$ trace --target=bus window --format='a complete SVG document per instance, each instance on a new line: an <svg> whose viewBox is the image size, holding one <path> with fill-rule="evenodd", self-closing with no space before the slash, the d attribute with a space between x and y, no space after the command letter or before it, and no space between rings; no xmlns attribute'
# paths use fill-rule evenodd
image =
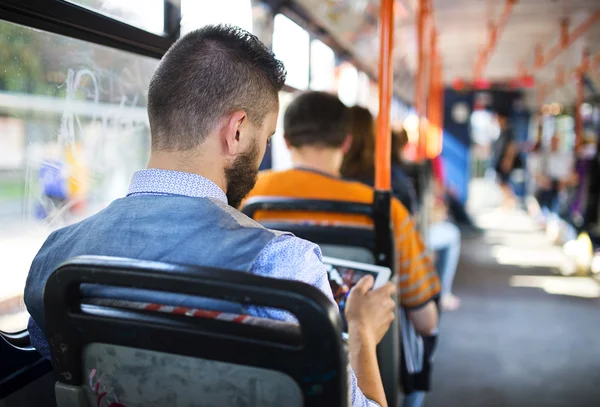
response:
<svg viewBox="0 0 600 407"><path fill-rule="evenodd" d="M165 17L165 6L166 0L129 0L125 1L119 0L66 0L70 2L115 19L137 27L152 33L160 35L164 35L165 29L164 23Z"/></svg>
<svg viewBox="0 0 600 407"><path fill-rule="evenodd" d="M49 234L54 230L92 215L116 198L124 196L132 173L146 164L150 146L146 107L146 94L151 76L157 64L156 60L6 22L0 20L0 59L5 62L0 72L0 213L0 255L3 265L0 275L0 331L15 332L26 328L27 315L22 298L26 278L33 258Z"/></svg>
<svg viewBox="0 0 600 407"><path fill-rule="evenodd" d="M310 37L308 32L288 18L281 14L277 14L274 19L273 46L273 51L277 58L283 62L287 71L287 85L299 90L306 90L309 86L309 57Z"/></svg>
<svg viewBox="0 0 600 407"><path fill-rule="evenodd" d="M276 131L272 139L272 165L274 170L283 170L291 168L292 166L291 156L284 139L283 124L283 119L284 113L294 97L293 93L283 91L279 93L279 103L280 103L277 127Z"/></svg>
<svg viewBox="0 0 600 407"><path fill-rule="evenodd" d="M359 72L350 62L342 62L338 67L338 82L337 86L339 99L348 106L354 106L358 101L358 82Z"/></svg>
<svg viewBox="0 0 600 407"><path fill-rule="evenodd" d="M335 80L335 71L336 63L334 51L320 40L311 40L311 59L310 57L311 70L310 87L312 90L323 91L335 91L336 87Z"/></svg>
<svg viewBox="0 0 600 407"><path fill-rule="evenodd" d="M193 30L209 24L229 24L237 26L246 30L254 34L253 25L253 10L251 0L224 0L214 1L207 5L207 2L195 0L182 0L181 5L182 20L181 21L181 36Z"/></svg>

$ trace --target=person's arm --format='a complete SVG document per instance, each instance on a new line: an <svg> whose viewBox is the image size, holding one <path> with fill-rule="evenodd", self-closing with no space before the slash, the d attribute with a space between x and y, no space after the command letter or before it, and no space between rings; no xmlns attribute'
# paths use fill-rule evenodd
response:
<svg viewBox="0 0 600 407"><path fill-rule="evenodd" d="M366 276L361 279L350 292L346 308L346 316L348 323L350 364L356 376L359 387L365 396L376 402L382 407L387 406L386 399L376 354L376 346L383 338L394 318L395 301L390 297L395 291L394 285L389 283L379 289L370 291L374 282L373 276Z"/></svg>
<svg viewBox="0 0 600 407"><path fill-rule="evenodd" d="M397 267L400 280L399 285L401 306L407 310L408 316L418 333L423 336L429 336L436 331L438 320L437 308L432 300L438 296L441 288L440 280L430 257L427 253L422 238L416 230L412 220L392 203L394 214L393 218L396 243L396 249Z"/></svg>
<svg viewBox="0 0 600 407"><path fill-rule="evenodd" d="M364 295L352 290L349 295L346 310L361 309L360 313L352 312L347 317L349 328L349 348L351 367L356 368L359 372L350 371L352 407L386 407L385 396L381 399L382 388L379 368L377 364L375 349L393 319L394 302L390 297L395 287L390 283L380 289L371 291ZM315 244L290 235L283 235L274 239L260 254L253 265L251 272L268 277L297 280L310 284L318 288L335 304L325 266L323 265L320 248ZM295 318L287 312L256 307L252 307L250 311L252 315L268 318L295 322ZM387 290L387 297L382 293ZM379 332L384 328L383 333Z"/></svg>

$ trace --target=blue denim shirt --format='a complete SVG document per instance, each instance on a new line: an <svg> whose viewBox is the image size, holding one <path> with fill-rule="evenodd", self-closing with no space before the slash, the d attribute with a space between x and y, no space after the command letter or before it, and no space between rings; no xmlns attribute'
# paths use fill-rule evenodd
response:
<svg viewBox="0 0 600 407"><path fill-rule="evenodd" d="M25 302L32 317L29 326L32 344L47 358L50 354L44 331L42 292L44 285L52 271L63 261L78 255L100 255L135 258L148 260L222 267L274 278L297 280L313 285L323 291L332 302L333 297L319 246L291 235L265 229L228 205L226 195L216 184L198 175L173 171L149 169L136 172L133 177L127 197L115 201L99 213L79 223L59 230L51 234L34 260L26 283ZM351 373L352 407L374 407L378 404L368 400L358 388L355 374ZM254 316L288 321L293 317L284 311L253 307L245 311ZM183 306L189 305L185 299L179 303Z"/></svg>

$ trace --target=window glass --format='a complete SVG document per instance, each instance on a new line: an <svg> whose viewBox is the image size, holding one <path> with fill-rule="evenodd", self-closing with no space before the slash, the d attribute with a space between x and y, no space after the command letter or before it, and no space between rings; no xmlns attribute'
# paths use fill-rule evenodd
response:
<svg viewBox="0 0 600 407"><path fill-rule="evenodd" d="M288 74L286 84L294 88L301 90L306 90L309 85L309 55L310 37L308 32L291 20L281 14L277 14L274 19L273 50L277 58L281 60L284 64Z"/></svg>
<svg viewBox="0 0 600 407"><path fill-rule="evenodd" d="M290 153L287 147L284 139L283 122L284 114L288 106L294 98L293 93L285 92L281 91L279 95L280 108L276 132L272 139L272 168L275 170L282 170L292 168L292 163Z"/></svg>
<svg viewBox="0 0 600 407"><path fill-rule="evenodd" d="M27 316L22 299L24 285L32 260L49 234L54 230L87 217L101 209L114 199L125 195L132 173L146 164L149 155L150 143L146 104L148 84L157 64L156 60L5 22L0 20L0 60L6 61L0 71L0 226L0 258L3 266L0 275L0 331L17 331L25 328Z"/></svg>
<svg viewBox="0 0 600 407"><path fill-rule="evenodd" d="M359 72L358 76L357 95L357 102L362 106L367 107L369 104L370 80L367 74L363 72Z"/></svg>
<svg viewBox="0 0 600 407"><path fill-rule="evenodd" d="M165 32L165 0L67 0L69 3L73 3L112 18L137 27L155 34L163 35Z"/></svg>
<svg viewBox="0 0 600 407"><path fill-rule="evenodd" d="M335 66L336 64L334 51L320 40L313 40L311 43L311 71L310 88L314 90L323 91L335 91Z"/></svg>
<svg viewBox="0 0 600 407"><path fill-rule="evenodd" d="M252 4L251 0L222 0L214 1L182 0L181 5L182 20L181 23L181 34L183 35L193 30L209 24L228 24L237 26L253 33L253 21Z"/></svg>
<svg viewBox="0 0 600 407"><path fill-rule="evenodd" d="M118 20L156 34L163 35L165 30L164 24L165 8L165 0L68 0L67 1L89 9L96 12Z"/></svg>
<svg viewBox="0 0 600 407"><path fill-rule="evenodd" d="M339 99L348 106L352 106L358 103L358 71L350 62L342 62L337 69L338 77L337 86Z"/></svg>

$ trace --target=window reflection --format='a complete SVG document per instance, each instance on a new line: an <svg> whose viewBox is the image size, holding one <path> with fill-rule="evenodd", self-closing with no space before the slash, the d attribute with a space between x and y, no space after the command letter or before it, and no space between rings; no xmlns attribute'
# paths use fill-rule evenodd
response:
<svg viewBox="0 0 600 407"><path fill-rule="evenodd" d="M323 91L335 91L335 69L336 65L335 54L333 50L325 44L319 40L313 40L311 43L311 75L310 88L314 90Z"/></svg>
<svg viewBox="0 0 600 407"><path fill-rule="evenodd" d="M163 35L165 30L164 24L165 10L165 2L169 0L67 0L67 1L89 9L96 12L121 21L156 34Z"/></svg>
<svg viewBox="0 0 600 407"><path fill-rule="evenodd" d="M228 24L237 26L253 33L253 21L252 4L251 0L223 0L207 2L195 0L182 0L181 5L182 20L181 23L181 34L183 35L193 30L209 24Z"/></svg>
<svg viewBox="0 0 600 407"><path fill-rule="evenodd" d="M304 90L308 88L309 84L309 55L310 37L308 32L288 18L278 13L274 19L273 47L273 51L277 57L284 63L288 74L286 84L297 89Z"/></svg>
<svg viewBox="0 0 600 407"><path fill-rule="evenodd" d="M146 164L150 146L146 108L147 88L157 61L108 48L0 21L0 60L7 61L0 73L0 222L0 256L3 265L0 275L0 330L15 331L25 328L27 315L22 302L24 284L32 260L46 238L53 230L82 219L100 210L115 198L124 196L132 173Z"/></svg>

